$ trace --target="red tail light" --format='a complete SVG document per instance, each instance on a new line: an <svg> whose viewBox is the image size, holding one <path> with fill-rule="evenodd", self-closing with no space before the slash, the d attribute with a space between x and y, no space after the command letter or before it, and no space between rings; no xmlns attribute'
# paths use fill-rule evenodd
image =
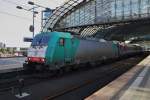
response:
<svg viewBox="0 0 150 100"><path fill-rule="evenodd" d="M45 62L45 58L37 57L28 57L28 61L31 62L44 63Z"/></svg>

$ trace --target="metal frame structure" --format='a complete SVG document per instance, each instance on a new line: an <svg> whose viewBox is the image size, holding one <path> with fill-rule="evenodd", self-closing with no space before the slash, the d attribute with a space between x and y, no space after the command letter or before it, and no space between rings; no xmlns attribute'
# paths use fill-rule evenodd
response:
<svg viewBox="0 0 150 100"><path fill-rule="evenodd" d="M51 16L50 16L48 20L45 24L43 30L44 31L51 31L59 19L71 10L82 1L85 1L83 0L70 0L68 1L64 4L61 6L55 9L55 10Z"/></svg>
<svg viewBox="0 0 150 100"><path fill-rule="evenodd" d="M107 28L115 25L119 25L133 23L138 23L149 22L150 16L150 0L70 0L67 2L62 6L61 6L55 10L53 14L49 19L45 25L45 26L43 29L43 31L49 31L48 29L60 31L71 31L76 32L82 36L90 36L94 34L100 29Z"/></svg>

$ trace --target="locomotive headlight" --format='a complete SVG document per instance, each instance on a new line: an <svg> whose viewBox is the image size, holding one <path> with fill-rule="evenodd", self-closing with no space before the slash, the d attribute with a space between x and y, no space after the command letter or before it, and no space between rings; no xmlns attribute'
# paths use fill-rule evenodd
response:
<svg viewBox="0 0 150 100"><path fill-rule="evenodd" d="M43 58L40 60L43 62L45 62L45 59Z"/></svg>
<svg viewBox="0 0 150 100"><path fill-rule="evenodd" d="M29 62L31 59L29 56L28 58Z"/></svg>

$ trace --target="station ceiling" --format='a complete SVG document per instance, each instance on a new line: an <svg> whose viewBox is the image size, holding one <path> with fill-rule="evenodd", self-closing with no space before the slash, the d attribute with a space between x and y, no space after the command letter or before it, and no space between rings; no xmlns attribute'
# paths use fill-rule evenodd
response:
<svg viewBox="0 0 150 100"><path fill-rule="evenodd" d="M121 41L124 41L132 37L136 37L140 35L146 35L150 32L147 27L148 26L150 25L150 9L148 9L148 5L150 4L149 0L70 0L64 4L56 9L50 17L48 21L46 23L43 29L43 31L67 31L72 32L81 36L82 37L87 37L92 36L90 37L104 38L108 40L113 40L113 39ZM145 27L146 31L143 29Z"/></svg>

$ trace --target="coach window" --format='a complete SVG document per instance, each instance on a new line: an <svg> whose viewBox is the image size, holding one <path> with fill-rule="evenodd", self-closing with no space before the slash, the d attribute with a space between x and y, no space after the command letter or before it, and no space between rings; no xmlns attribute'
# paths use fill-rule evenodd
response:
<svg viewBox="0 0 150 100"><path fill-rule="evenodd" d="M64 38L60 38L59 40L59 44L60 46L64 46L65 40Z"/></svg>

